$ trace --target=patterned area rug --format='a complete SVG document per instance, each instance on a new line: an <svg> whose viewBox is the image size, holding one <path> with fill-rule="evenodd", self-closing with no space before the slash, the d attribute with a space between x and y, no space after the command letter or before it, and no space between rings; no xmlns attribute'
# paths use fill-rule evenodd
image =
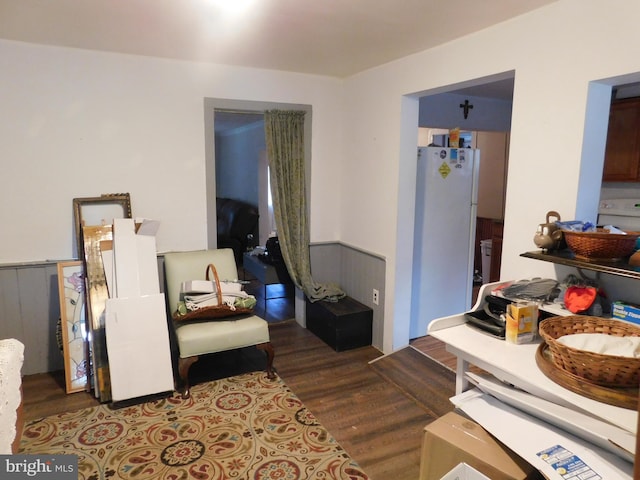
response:
<svg viewBox="0 0 640 480"><path fill-rule="evenodd" d="M313 479L360 480L369 478L280 378L270 382L262 372L255 372L193 386L191 399L182 400L177 393L170 397L143 404L115 409L105 405L52 416L34 421L25 426L19 454L78 454L79 478L88 480L109 479L177 479L195 478L199 480L233 479L278 480Z"/></svg>

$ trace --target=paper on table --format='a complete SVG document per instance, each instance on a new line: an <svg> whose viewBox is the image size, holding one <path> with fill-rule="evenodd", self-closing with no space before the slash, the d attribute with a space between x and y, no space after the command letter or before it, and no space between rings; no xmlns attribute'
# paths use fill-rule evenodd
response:
<svg viewBox="0 0 640 480"><path fill-rule="evenodd" d="M507 385L488 375L479 375L468 371L469 378L484 392L489 394L510 405L526 412L544 421L557 426L575 435L617 455L630 462L634 461L636 437L630 432L577 411L566 408Z"/></svg>
<svg viewBox="0 0 640 480"><path fill-rule="evenodd" d="M564 480L575 477L575 470L580 469L589 480L632 479L634 465L617 456L556 427L534 417L476 389L472 389L450 399L454 404L506 445L540 471L551 480Z"/></svg>

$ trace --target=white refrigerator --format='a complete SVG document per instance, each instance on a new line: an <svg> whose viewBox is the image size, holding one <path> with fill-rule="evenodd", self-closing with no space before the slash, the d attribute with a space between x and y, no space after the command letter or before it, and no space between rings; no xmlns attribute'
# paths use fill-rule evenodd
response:
<svg viewBox="0 0 640 480"><path fill-rule="evenodd" d="M473 284L476 223L480 150L433 147L422 147L418 149L412 287L410 334L411 339L426 335L429 323L434 319L467 311L471 306Z"/></svg>

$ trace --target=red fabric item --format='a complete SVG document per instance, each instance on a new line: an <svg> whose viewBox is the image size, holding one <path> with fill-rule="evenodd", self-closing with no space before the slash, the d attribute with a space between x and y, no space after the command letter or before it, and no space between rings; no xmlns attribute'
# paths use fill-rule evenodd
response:
<svg viewBox="0 0 640 480"><path fill-rule="evenodd" d="M566 308L573 313L577 314L586 311L594 302L597 296L597 289L593 287L587 287L573 286L568 288L567 289L564 298L564 303Z"/></svg>

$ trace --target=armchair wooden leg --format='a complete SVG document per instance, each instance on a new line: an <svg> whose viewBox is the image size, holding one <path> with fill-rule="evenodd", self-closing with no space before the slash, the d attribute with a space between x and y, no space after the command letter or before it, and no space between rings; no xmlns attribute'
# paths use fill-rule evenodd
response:
<svg viewBox="0 0 640 480"><path fill-rule="evenodd" d="M255 346L259 349L265 351L267 358L267 364L266 369L267 377L271 380L276 378L275 374L273 371L273 362L275 354L272 344L269 342L259 344Z"/></svg>
<svg viewBox="0 0 640 480"><path fill-rule="evenodd" d="M178 359L178 371L181 383L181 384L178 390L181 394L181 399L188 399L190 396L190 385L188 376L191 365L196 362L200 358L197 356L191 356L193 357L181 358Z"/></svg>

